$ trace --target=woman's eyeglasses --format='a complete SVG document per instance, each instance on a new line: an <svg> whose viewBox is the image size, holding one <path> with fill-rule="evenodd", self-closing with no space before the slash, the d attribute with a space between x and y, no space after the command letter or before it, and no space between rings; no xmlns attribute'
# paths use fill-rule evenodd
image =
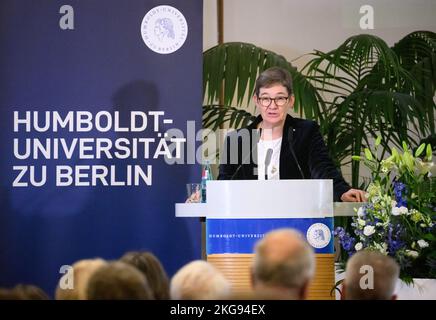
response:
<svg viewBox="0 0 436 320"><path fill-rule="evenodd" d="M277 107L281 107L285 105L288 102L289 96L287 97L278 97L274 98L266 97L262 97L258 98L258 100L263 107L268 108L271 104L273 100Z"/></svg>

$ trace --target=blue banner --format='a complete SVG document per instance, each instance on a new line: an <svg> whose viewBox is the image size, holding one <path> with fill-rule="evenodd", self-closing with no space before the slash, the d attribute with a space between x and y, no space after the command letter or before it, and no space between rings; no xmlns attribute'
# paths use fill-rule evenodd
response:
<svg viewBox="0 0 436 320"><path fill-rule="evenodd" d="M36 284L52 294L59 278L61 265L69 265L80 259L99 257L115 260L128 250L150 250L157 255L170 275L187 262L200 257L200 225L196 219L175 219L173 203L186 199L185 183L200 181L200 167L191 156L199 145L195 140L195 131L201 128L202 100L202 0L128 0L71 0L64 2L53 0L1 0L0 5L0 87L0 287L7 287L22 283ZM188 139L189 131L194 131L193 145L173 138L182 136ZM182 160L174 165L174 159Z"/></svg>
<svg viewBox="0 0 436 320"><path fill-rule="evenodd" d="M259 240L264 237L265 233L275 229L284 228L293 228L301 232L306 238L308 242L314 249L316 253L334 253L334 240L332 235L333 229L333 218L296 218L292 219L207 219L206 232L206 236L207 254L220 254L231 253L248 254L253 253L255 244Z"/></svg>

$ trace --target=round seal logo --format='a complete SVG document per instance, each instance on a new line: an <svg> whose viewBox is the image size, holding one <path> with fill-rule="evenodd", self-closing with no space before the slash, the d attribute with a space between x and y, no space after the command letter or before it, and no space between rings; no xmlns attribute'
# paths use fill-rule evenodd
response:
<svg viewBox="0 0 436 320"><path fill-rule="evenodd" d="M160 54L169 54L178 50L184 43L188 34L188 26L185 18L179 10L171 6L165 5L153 7L144 17L141 26L141 33L144 43L153 51Z"/></svg>
<svg viewBox="0 0 436 320"><path fill-rule="evenodd" d="M325 224L321 223L317 223L313 224L308 228L306 236L309 243L313 247L318 249L326 247L330 242L331 238L331 232L330 230Z"/></svg>

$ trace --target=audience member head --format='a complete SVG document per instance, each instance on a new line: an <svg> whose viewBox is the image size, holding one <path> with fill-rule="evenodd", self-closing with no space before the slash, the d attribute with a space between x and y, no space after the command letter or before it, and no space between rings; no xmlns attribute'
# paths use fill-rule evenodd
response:
<svg viewBox="0 0 436 320"><path fill-rule="evenodd" d="M48 295L40 288L36 286L32 285L26 285L20 284L11 289L0 289L0 300L49 300Z"/></svg>
<svg viewBox="0 0 436 320"><path fill-rule="evenodd" d="M117 261L118 262L112 262L99 268L92 274L87 287L87 296L88 300L152 300L153 296L151 290L145 277L141 272L134 267L126 263Z"/></svg>
<svg viewBox="0 0 436 320"><path fill-rule="evenodd" d="M154 299L159 300L169 300L169 279L163 267L160 262L154 254L150 252L128 252L122 257L121 257L120 261L127 263L135 267L144 274L148 281L150 288L153 293Z"/></svg>
<svg viewBox="0 0 436 320"><path fill-rule="evenodd" d="M197 260L187 264L176 273L171 280L170 287L170 295L172 300L210 300L219 299L230 294L230 284L226 278L222 275L220 271L211 264L205 261Z"/></svg>
<svg viewBox="0 0 436 320"><path fill-rule="evenodd" d="M308 286L314 274L315 266L315 259L313 250L298 231L291 229L277 229L266 234L264 238L257 243L255 249L255 255L252 270L252 281L254 290L281 299L306 299Z"/></svg>
<svg viewBox="0 0 436 320"><path fill-rule="evenodd" d="M393 300L397 298L394 292L397 281L399 277L400 269L398 264L393 258L376 251L363 250L356 253L348 260L346 267L346 273L342 289L342 299L349 300Z"/></svg>
<svg viewBox="0 0 436 320"><path fill-rule="evenodd" d="M93 273L99 268L107 264L107 262L102 259L86 259L75 262L72 266L73 270L73 288L61 288L62 277L57 287L55 295L56 300L85 300L87 299L86 295L88 282Z"/></svg>

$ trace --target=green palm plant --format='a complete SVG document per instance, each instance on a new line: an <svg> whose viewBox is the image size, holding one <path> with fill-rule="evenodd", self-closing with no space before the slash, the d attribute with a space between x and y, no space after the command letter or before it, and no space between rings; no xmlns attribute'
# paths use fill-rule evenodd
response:
<svg viewBox="0 0 436 320"><path fill-rule="evenodd" d="M289 70L294 80L294 89L296 98L295 109L301 116L318 121L332 157L338 166L348 163L349 156L360 154L365 147L369 147L371 137L382 136L382 150L389 150L388 145L392 144L400 146L403 141L413 146L419 145L419 140L429 135L434 136L435 132L434 114L435 110L434 96L436 83L436 34L431 32L420 31L409 34L391 48L380 38L370 35L358 35L349 38L336 49L329 52L314 51L311 59L301 71L292 66L285 58L273 52L245 43L227 43L216 46L204 52L203 73L203 92L205 104L203 108L203 126L215 129L228 122L231 127L238 128L248 124L254 117L248 108L250 100L245 104L243 99L252 96L257 75L266 68L273 66L280 66ZM359 186L359 162L352 162L352 183L355 188Z"/></svg>
<svg viewBox="0 0 436 320"><path fill-rule="evenodd" d="M382 137L383 151L389 150L389 144L400 146L403 141L415 146L419 144L419 140L434 132L434 117L435 107L434 100L436 67L435 58L436 49L435 34L430 32L416 32L406 36L391 49L381 38L370 35L359 35L351 37L336 49L326 53L319 51L313 53L314 58L305 66L304 71L323 97L326 106L324 117L321 121L321 127L331 155L338 163L345 164L349 155L359 155L365 147L370 147L370 138ZM359 162L351 162L352 170L352 186L359 187Z"/></svg>
<svg viewBox="0 0 436 320"><path fill-rule="evenodd" d="M203 126L215 130L228 121L230 127L237 128L245 126L254 119L255 110L249 111L250 98L253 94L256 79L259 73L272 66L279 66L288 70L294 79L295 109L308 118L319 118L322 113L322 100L317 91L304 75L303 75L282 56L268 50L263 49L252 44L237 42L218 45L204 52L203 57L203 96L206 103L203 107Z"/></svg>

